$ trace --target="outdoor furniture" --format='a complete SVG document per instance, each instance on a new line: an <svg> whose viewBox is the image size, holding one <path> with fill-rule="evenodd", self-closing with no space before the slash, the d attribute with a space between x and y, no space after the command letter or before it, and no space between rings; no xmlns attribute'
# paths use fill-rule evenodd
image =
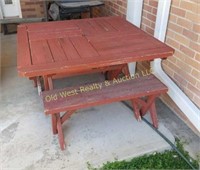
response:
<svg viewBox="0 0 200 170"><path fill-rule="evenodd" d="M104 3L102 1L98 0L92 0L94 1L88 0L64 0L60 1L55 1L55 3L59 6L60 10L59 9L60 13L59 11L60 15L60 18L63 19L67 17L71 16L71 14L76 13L87 12L91 13L90 14L91 19L93 17L92 12L92 8L95 7L104 5Z"/></svg>
<svg viewBox="0 0 200 170"><path fill-rule="evenodd" d="M50 114L55 117L55 121L52 125L53 130L54 134L58 134L59 141L61 149L64 150L65 146L64 137L62 129L62 125L76 110L88 107L126 100L131 100L136 119L141 121L141 116L144 116L149 110L154 127L158 128L157 115L155 105L155 100L159 95L167 92L167 87L154 76L150 75L151 76L135 77L131 80L127 79L120 83L117 81L121 81L121 79L118 80L116 79L112 81L99 82L82 86L69 88L46 91L42 93L43 101L46 114ZM61 116L61 112L65 112L65 114ZM143 97L148 97L144 101Z"/></svg>
<svg viewBox="0 0 200 170"><path fill-rule="evenodd" d="M0 24L2 24L4 33L5 35L15 33L17 32L9 32L8 27L9 24L16 24L25 23L36 22L40 22L45 19L41 18L3 18L5 19L0 19Z"/></svg>
<svg viewBox="0 0 200 170"><path fill-rule="evenodd" d="M17 38L18 44L17 53L18 65L17 69L20 76L26 77L35 81L36 85L39 84L39 77L43 78L45 89L44 91L53 90L53 78L63 76L69 76L89 73L94 72L102 72L109 71L109 75L113 78L119 73L119 69L121 69L130 62L145 61L149 61L158 58L166 58L173 55L174 51L172 48L163 43L126 21L126 20L119 17L103 17L101 18L94 18L78 20L61 21L41 23L25 24L18 26L18 33ZM138 98L143 96L148 96L148 91L144 91L138 96L134 97L135 93L128 97L124 96L117 101L128 99L137 99L137 103L143 106L146 105L140 100ZM52 121L53 133L55 134L60 127L56 114L51 114ZM132 86L128 85L128 90L131 90ZM154 90L158 90L156 94L160 93L156 86ZM153 78L153 81L157 82L157 78ZM68 111L68 106L63 106ZM151 109L148 104L146 108ZM99 91L100 93L104 91Z"/></svg>

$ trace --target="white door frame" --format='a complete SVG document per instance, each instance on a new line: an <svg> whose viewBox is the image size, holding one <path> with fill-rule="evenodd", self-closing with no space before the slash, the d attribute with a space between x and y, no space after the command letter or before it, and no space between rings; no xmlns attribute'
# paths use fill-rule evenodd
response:
<svg viewBox="0 0 200 170"><path fill-rule="evenodd" d="M127 14L126 19L131 23L136 26L140 28L141 24L142 14L143 4L143 0L128 0L127 3ZM128 63L129 73L132 75L134 75L136 70L136 62L131 62L133 63Z"/></svg>
<svg viewBox="0 0 200 170"><path fill-rule="evenodd" d="M18 14L19 18L22 18L22 14L21 7L20 0L13 0L16 5L16 6L18 9ZM0 13L0 19L3 19L4 18L3 9L3 5L1 0L0 1L0 10L1 8Z"/></svg>
<svg viewBox="0 0 200 170"><path fill-rule="evenodd" d="M0 19L3 19L3 15L1 5L0 6Z"/></svg>

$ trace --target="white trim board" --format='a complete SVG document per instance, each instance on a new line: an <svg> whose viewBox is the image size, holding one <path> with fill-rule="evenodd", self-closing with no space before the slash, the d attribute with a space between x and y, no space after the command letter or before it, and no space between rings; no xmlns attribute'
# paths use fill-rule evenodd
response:
<svg viewBox="0 0 200 170"><path fill-rule="evenodd" d="M200 134L200 111L197 107L186 95L168 76L163 70L162 68L162 64L161 59L155 59L151 64L152 67L155 75L157 77L166 85L167 85L169 89L168 94L170 97L176 104L198 131ZM165 41L167 27L169 15L170 10L171 0L159 0L157 13L156 24L155 28L154 37L163 42Z"/></svg>

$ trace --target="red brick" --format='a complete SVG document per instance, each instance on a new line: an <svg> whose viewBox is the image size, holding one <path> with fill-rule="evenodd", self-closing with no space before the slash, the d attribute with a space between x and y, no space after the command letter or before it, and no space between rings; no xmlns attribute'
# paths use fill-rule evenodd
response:
<svg viewBox="0 0 200 170"><path fill-rule="evenodd" d="M149 19L143 18L142 21L142 23L150 27L151 27L151 21L147 20Z"/></svg>
<svg viewBox="0 0 200 170"><path fill-rule="evenodd" d="M186 29L183 29L183 35L184 35L188 38L194 41L197 41L199 36L197 36L199 35L195 33Z"/></svg>
<svg viewBox="0 0 200 170"><path fill-rule="evenodd" d="M193 69L192 72L192 74L195 78L196 76L196 79L200 81L200 70Z"/></svg>
<svg viewBox="0 0 200 170"><path fill-rule="evenodd" d="M150 6L157 7L158 5L158 1L156 0L150 0L149 3Z"/></svg>
<svg viewBox="0 0 200 170"><path fill-rule="evenodd" d="M173 30L173 32L177 32L181 34L183 30L184 29L180 26L171 22L169 22L168 27L170 30Z"/></svg>
<svg viewBox="0 0 200 170"><path fill-rule="evenodd" d="M151 35L155 34L154 33L154 30L151 28L147 26L146 27L146 32L150 34Z"/></svg>
<svg viewBox="0 0 200 170"><path fill-rule="evenodd" d="M180 68L181 72L180 70L178 74L183 74L181 75L188 76L184 74L188 73L187 74L191 73L192 69L191 66L184 62L185 61L179 60L177 59L176 65Z"/></svg>
<svg viewBox="0 0 200 170"><path fill-rule="evenodd" d="M189 48L182 45L180 45L180 50L185 54L192 58L194 57L195 53L194 51Z"/></svg>
<svg viewBox="0 0 200 170"><path fill-rule="evenodd" d="M200 98L197 96L195 96L193 100L196 105L198 106L200 106ZM199 107L199 108L200 108L200 107Z"/></svg>
<svg viewBox="0 0 200 170"><path fill-rule="evenodd" d="M195 87L195 85L190 84L189 82L187 86L188 88L189 89L198 96L200 96L200 90Z"/></svg>
<svg viewBox="0 0 200 170"><path fill-rule="evenodd" d="M118 5L122 6L123 4L121 0L118 0L117 3Z"/></svg>
<svg viewBox="0 0 200 170"><path fill-rule="evenodd" d="M151 12L152 9L153 8L148 5L144 5L143 10L148 11L146 12Z"/></svg>
<svg viewBox="0 0 200 170"><path fill-rule="evenodd" d="M34 8L28 8L26 9L22 9L22 12L29 11L36 11L36 9Z"/></svg>
<svg viewBox="0 0 200 170"><path fill-rule="evenodd" d="M157 13L157 9L156 8L152 8L152 14L156 15Z"/></svg>
<svg viewBox="0 0 200 170"><path fill-rule="evenodd" d="M186 13L186 11L182 9L174 7L173 6L171 12L176 15L183 17L185 17Z"/></svg>
<svg viewBox="0 0 200 170"><path fill-rule="evenodd" d="M144 4L149 4L149 0L144 0Z"/></svg>
<svg viewBox="0 0 200 170"><path fill-rule="evenodd" d="M198 32L196 33L200 33L200 24L198 24L194 23L193 26L193 31Z"/></svg>
<svg viewBox="0 0 200 170"><path fill-rule="evenodd" d="M180 7L186 10L188 10L192 12L197 12L198 8L198 7L197 3L195 3L191 1L186 0L182 0L180 4Z"/></svg>
<svg viewBox="0 0 200 170"><path fill-rule="evenodd" d="M167 37L166 42L166 43L172 47L172 48L176 48L179 49L180 48L180 44L178 42L171 38Z"/></svg>
<svg viewBox="0 0 200 170"><path fill-rule="evenodd" d="M200 19L200 14L199 16L197 11L197 13L187 12L186 17L188 19L195 23L199 23Z"/></svg>
<svg viewBox="0 0 200 170"><path fill-rule="evenodd" d="M156 20L156 16L149 13L147 13L147 18L152 21L155 22Z"/></svg>
<svg viewBox="0 0 200 170"><path fill-rule="evenodd" d="M193 22L184 18L179 18L178 17L177 22L178 25L187 29L192 29Z"/></svg>
<svg viewBox="0 0 200 170"><path fill-rule="evenodd" d="M162 64L164 71L171 77L173 77L174 76L174 72L171 68L164 64Z"/></svg>
<svg viewBox="0 0 200 170"><path fill-rule="evenodd" d="M200 66L200 62L198 62L194 59L188 57L188 58L185 59L185 62L192 67L193 67L198 70L199 70Z"/></svg>
<svg viewBox="0 0 200 170"><path fill-rule="evenodd" d="M192 42L190 42L190 46L193 50L197 50L195 51L200 52L200 45L195 42L190 41Z"/></svg>
<svg viewBox="0 0 200 170"><path fill-rule="evenodd" d="M170 14L169 18L170 22L176 23L177 21L177 16L172 14Z"/></svg>
<svg viewBox="0 0 200 170"><path fill-rule="evenodd" d="M114 8L117 10L119 10L119 6L115 4L114 3Z"/></svg>
<svg viewBox="0 0 200 170"><path fill-rule="evenodd" d="M195 61L196 60L200 62L200 53L196 53L195 57Z"/></svg>
<svg viewBox="0 0 200 170"><path fill-rule="evenodd" d="M183 89L185 89L183 88L187 86L187 80L186 82L185 78L182 77L176 73L175 73L173 77L175 81L178 85L180 87Z"/></svg>
<svg viewBox="0 0 200 170"><path fill-rule="evenodd" d="M186 88L185 89L184 91L187 96L192 100L193 100L194 96L194 94L190 89Z"/></svg>

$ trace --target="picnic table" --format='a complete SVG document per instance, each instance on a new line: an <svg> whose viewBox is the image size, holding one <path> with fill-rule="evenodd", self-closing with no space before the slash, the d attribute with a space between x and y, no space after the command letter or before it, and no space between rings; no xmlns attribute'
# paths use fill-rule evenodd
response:
<svg viewBox="0 0 200 170"><path fill-rule="evenodd" d="M149 109L154 126L157 127L157 122L155 104L155 98L161 94L167 91L167 87L162 84L157 78L151 76L134 81L116 86L105 88L100 91L93 91L78 95L73 95L70 99L66 98L60 99L54 103L49 103L48 97L57 94L53 89L53 78L63 76L69 76L89 73L94 72L101 72L109 71L113 77L117 75L122 68L130 62L145 61L150 61L159 58L167 58L173 54L174 50L170 47L144 32L121 17L104 17L100 18L93 18L78 20L74 20L26 24L18 25L17 44L18 42L17 55L17 67L19 75L36 81L36 78L42 77L44 81L45 91L43 96L43 100L46 113L51 114L52 118L52 127L54 135L58 133L61 149L65 149L62 125L75 110L86 107L129 99L132 101L135 114L137 119L146 114ZM62 116L57 111L61 112L66 111L66 114ZM140 97L147 96L147 100L143 101ZM116 95L111 95L115 87ZM70 92L73 88L64 91Z"/></svg>
<svg viewBox="0 0 200 170"><path fill-rule="evenodd" d="M31 79L42 76L46 82L49 77L64 74L67 76L82 74L94 71L105 70L109 70L110 68L131 62L144 61L149 61L158 58L166 58L172 55L174 51L172 48L161 42L120 17L104 17L100 18L93 18L78 20L63 21L32 23L22 24L18 26L17 42L18 46L17 51L17 68L20 76L27 77Z"/></svg>

